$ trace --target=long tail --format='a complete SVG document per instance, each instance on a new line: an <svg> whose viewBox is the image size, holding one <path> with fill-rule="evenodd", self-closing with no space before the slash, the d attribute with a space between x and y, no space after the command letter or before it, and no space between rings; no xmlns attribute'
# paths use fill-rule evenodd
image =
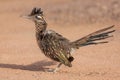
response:
<svg viewBox="0 0 120 80"><path fill-rule="evenodd" d="M72 42L71 43L72 46L73 44L74 48L78 48L83 46L97 44L108 43L108 41L101 41L99 40L103 40L110 37L113 37L113 35L108 35L111 33L115 32L115 30L109 30L112 29L114 26L115 25L108 27L97 31L90 34L82 38Z"/></svg>

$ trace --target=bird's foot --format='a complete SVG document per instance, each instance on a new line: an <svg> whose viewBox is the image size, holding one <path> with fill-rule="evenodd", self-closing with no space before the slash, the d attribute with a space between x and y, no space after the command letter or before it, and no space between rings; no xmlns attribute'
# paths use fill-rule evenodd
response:
<svg viewBox="0 0 120 80"><path fill-rule="evenodd" d="M54 69L48 69L47 72L51 72L56 73L58 70L59 72L60 67L62 64L63 63L59 63L57 67Z"/></svg>
<svg viewBox="0 0 120 80"><path fill-rule="evenodd" d="M54 69L48 69L47 72L51 72L55 73L60 70L57 68Z"/></svg>

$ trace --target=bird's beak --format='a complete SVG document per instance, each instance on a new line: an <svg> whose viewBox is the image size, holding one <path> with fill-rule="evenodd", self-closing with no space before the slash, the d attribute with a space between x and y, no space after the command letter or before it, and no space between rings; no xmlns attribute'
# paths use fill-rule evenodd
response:
<svg viewBox="0 0 120 80"><path fill-rule="evenodd" d="M21 15L19 16L27 19L31 19L32 18L28 15Z"/></svg>

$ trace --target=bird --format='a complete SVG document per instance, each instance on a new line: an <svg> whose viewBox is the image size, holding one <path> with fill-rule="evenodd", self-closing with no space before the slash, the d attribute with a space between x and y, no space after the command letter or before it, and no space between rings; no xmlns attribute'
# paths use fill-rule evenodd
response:
<svg viewBox="0 0 120 80"><path fill-rule="evenodd" d="M114 32L116 31L113 29L114 25L101 29L81 38L74 41L70 41L70 40L64 37L60 34L52 30L47 30L47 23L44 17L44 15L42 9L40 8L34 7L36 8L33 8L31 12L27 15L26 14L26 18L30 19L31 20L35 23L35 32L37 43L43 54L47 57L55 61L59 62L59 63L55 69L51 69L47 71L50 72L56 72L60 70L58 69L62 66L61 65L69 66L67 67L72 67L72 61L74 61L74 57L72 55L73 50L79 49L81 47L89 45L95 45L99 44L108 43L108 41L104 40L111 37L113 37L113 35L109 35Z"/></svg>

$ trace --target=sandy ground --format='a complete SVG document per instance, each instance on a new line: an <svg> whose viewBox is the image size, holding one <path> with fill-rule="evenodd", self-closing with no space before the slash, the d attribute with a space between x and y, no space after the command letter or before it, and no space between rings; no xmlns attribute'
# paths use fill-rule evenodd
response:
<svg viewBox="0 0 120 80"><path fill-rule="evenodd" d="M120 22L119 24L120 16L120 1L118 0L88 0L53 0L20 0L22 1L14 0L1 0L0 3L0 80L64 80L116 80L120 80L120 41ZM84 36L92 32L102 28L107 27L114 24L117 31L114 33L114 37L109 39L109 43L107 44L83 47L76 51L73 55L75 59L73 63L72 62L73 66L72 68L67 68L69 67L62 66L59 72L55 73L53 73L45 72L46 69L51 68L55 68L58 63L53 61L52 61L44 56L39 49L36 43L35 36L34 24L33 22L26 19L20 17L20 15L24 15L30 12L32 8L38 6L36 7L41 7L44 11L46 20L47 20L49 29L52 29L63 35L72 41L79 38Z"/></svg>

